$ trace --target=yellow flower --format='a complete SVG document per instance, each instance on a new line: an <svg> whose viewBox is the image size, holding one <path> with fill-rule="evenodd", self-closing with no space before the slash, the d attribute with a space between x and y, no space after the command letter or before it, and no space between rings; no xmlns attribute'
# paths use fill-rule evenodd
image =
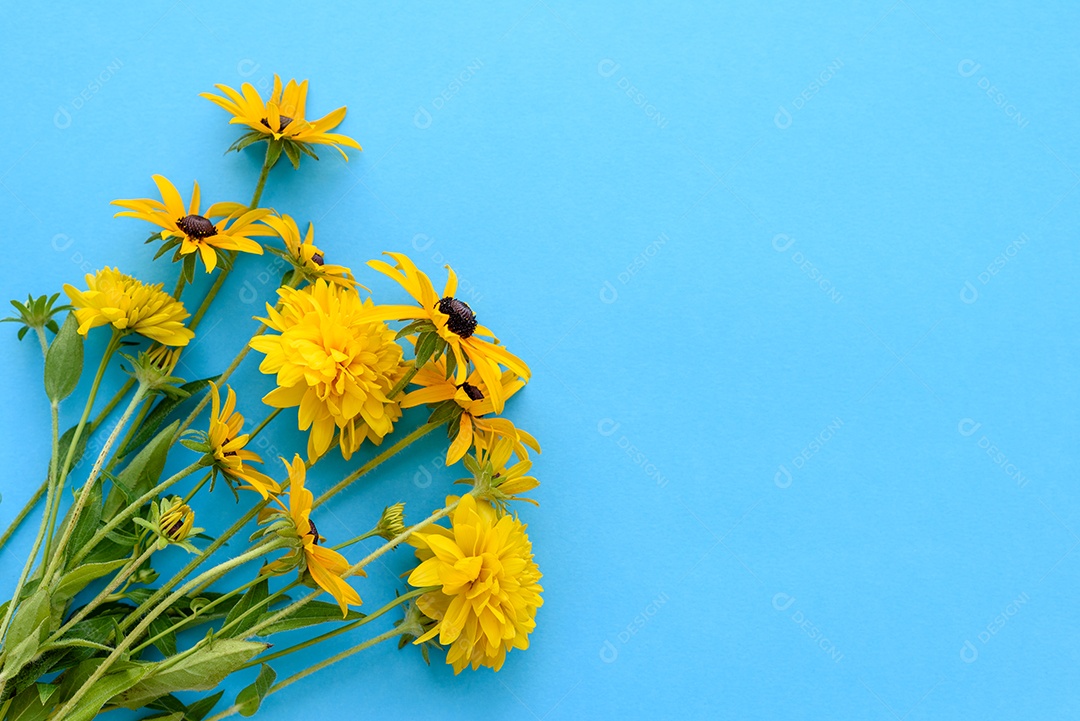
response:
<svg viewBox="0 0 1080 721"><path fill-rule="evenodd" d="M456 434L447 454L446 465L452 465L461 459L473 446L482 447L488 445L497 438L511 438L522 457L528 457L524 444L539 452L540 448L535 438L506 419L484 417L495 412L491 391L475 369L462 384L446 377L445 361L439 359L418 371L412 382L423 387L406 394L401 403L402 408L409 408L424 404L437 404L452 400L460 409ZM512 370L504 370L499 380L501 398L508 399L526 385Z"/></svg>
<svg viewBox="0 0 1080 721"><path fill-rule="evenodd" d="M156 344L146 351L147 358L164 376L170 376L175 369L180 357L180 349Z"/></svg>
<svg viewBox="0 0 1080 721"><path fill-rule="evenodd" d="M535 563L525 525L511 515L498 516L494 508L466 494L452 513L451 529L433 525L431 532L412 534L410 542L418 548L416 554L420 562L407 579L415 587L439 586L438 590L423 595L416 601L420 611L439 623L413 643L422 643L437 636L440 644L448 646L447 661L457 674L470 664L474 670L483 665L499 671L509 650L529 648L528 636L535 627L535 612L542 604L539 567Z"/></svg>
<svg viewBox="0 0 1080 721"><path fill-rule="evenodd" d="M394 267L381 260L368 261L369 266L398 282L418 302L419 306L380 306L380 314L383 320L428 320L434 325L438 335L454 355L456 364L454 376L459 385L467 380L468 372L466 359L470 360L490 391L490 396L495 412L501 413L506 399L502 393L500 365L510 369L526 382L530 376L530 370L526 364L499 344L491 331L477 323L476 315L467 304L454 297L457 287L457 277L453 270L447 265L448 279L441 297L437 295L430 280L407 256L397 253L385 253L397 261ZM483 339L479 336L491 337L495 342Z"/></svg>
<svg viewBox="0 0 1080 721"><path fill-rule="evenodd" d="M306 146L313 144L328 145L338 150L347 161L347 156L341 146L362 149L354 139L344 135L330 132L342 122L346 114L346 108L342 107L317 120L306 121L306 100L308 81L297 82L291 79L283 88L280 77L275 74L273 90L268 100L264 101L252 84L244 83L240 92L224 84L215 84L225 97L201 92L200 97L208 99L234 116L229 123L247 125L251 130L248 142L259 140L287 140L298 144L306 152L315 157ZM293 165L298 164L298 156Z"/></svg>
<svg viewBox="0 0 1080 721"><path fill-rule="evenodd" d="M240 483L240 487L256 491L265 499L271 494L280 492L280 485L268 476L252 468L249 463L263 463L261 457L245 448L250 436L241 432L245 418L235 410L236 404L236 394L229 386L226 402L222 408L218 387L214 382L210 384L212 404L207 442L214 459L214 466L230 480Z"/></svg>
<svg viewBox="0 0 1080 721"><path fill-rule="evenodd" d="M256 222L270 213L267 209L248 210L247 206L236 203L216 203L207 209L206 216L200 215L200 193L198 183L194 184L190 204L186 209L179 193L170 181L160 175L154 175L153 179L164 202L151 199L114 200L112 204L128 209L117 213L114 217L131 217L144 220L159 227L162 239L168 241L173 237L179 241L178 256L198 252L208 272L212 271L218 262L217 251L235 251L259 254L264 253L261 244L250 237L270 235L267 229ZM215 223L210 219L221 218Z"/></svg>
<svg viewBox="0 0 1080 721"><path fill-rule="evenodd" d="M314 523L310 519L314 495L305 487L306 467L300 456L296 454L291 464L283 459L289 475L289 505L287 509L277 498L282 510L268 509L259 517L262 522L272 515L285 516L289 520L293 537L298 540L298 547L284 557L266 566L264 572L275 573L298 567L301 574L306 570L317 585L335 598L345 617L348 612L348 605L361 605L361 599L357 593L343 578L351 566L340 553L319 545L322 540ZM367 576L362 570L358 570L356 575Z"/></svg>
<svg viewBox="0 0 1080 721"><path fill-rule="evenodd" d="M319 278L348 287L354 287L356 284L349 269L344 266L325 263L324 253L313 242L313 225L309 223L306 234L302 241L298 227L293 218L286 214L279 215L271 214L261 221L272 228L282 239L286 246L287 252L286 257L292 266L304 275L309 281Z"/></svg>
<svg viewBox="0 0 1080 721"><path fill-rule="evenodd" d="M111 324L117 331L137 333L167 346L186 346L195 334L182 324L190 315L181 303L162 290L162 284L148 285L113 268L106 268L85 276L89 290L81 291L66 283L63 289L70 299L79 325L78 332L85 336L91 328Z"/></svg>
<svg viewBox="0 0 1080 721"><path fill-rule="evenodd" d="M507 503L511 501L523 501L536 505L540 505L535 500L524 498L520 495L534 489L540 485L538 479L528 474L533 464L528 456L523 454L520 441L510 436L488 438L485 442L478 444L476 456L477 466L472 466L470 460L466 458L466 466L473 470L475 484L482 487L477 489L477 493L497 507L501 511L505 512ZM518 433L531 437L519 428ZM515 463L511 463L515 454L518 459Z"/></svg>
<svg viewBox="0 0 1080 721"><path fill-rule="evenodd" d="M162 534L170 541L174 543L182 543L193 533L194 513L190 507L184 503L182 498L174 497L162 501L161 515L159 521L159 528Z"/></svg>
<svg viewBox="0 0 1080 721"><path fill-rule="evenodd" d="M266 355L259 367L264 374L276 374L277 388L263 398L264 403L277 408L298 407L298 424L301 431L310 430L307 449L309 461L313 462L329 449L336 427L340 432L341 454L348 460L366 438L378 444L391 431L401 412L397 402L388 398L388 394L403 373L401 346L395 340L395 333L379 318L371 299L362 300L356 290L320 280L302 289L280 288L280 311L267 305L268 317L260 320L281 335L265 334L251 340L250 347Z"/></svg>

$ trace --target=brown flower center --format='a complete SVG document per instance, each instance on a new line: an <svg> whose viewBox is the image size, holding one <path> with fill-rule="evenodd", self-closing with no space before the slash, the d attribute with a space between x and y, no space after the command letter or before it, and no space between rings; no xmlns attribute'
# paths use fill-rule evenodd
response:
<svg viewBox="0 0 1080 721"><path fill-rule="evenodd" d="M188 215L176 221L177 225L181 231L190 238L201 239L213 236L217 234L217 230L213 223L205 217L198 215Z"/></svg>
<svg viewBox="0 0 1080 721"><path fill-rule="evenodd" d="M318 546L319 543L320 536L315 523L309 519L310 533L313 537L313 543Z"/></svg>
<svg viewBox="0 0 1080 721"><path fill-rule="evenodd" d="M324 266L324 256L320 253L314 253L311 258L313 263L319 266Z"/></svg>
<svg viewBox="0 0 1080 721"><path fill-rule="evenodd" d="M284 132L287 127L294 119L288 116L280 115L279 118L279 129L275 132ZM273 130L270 126L267 118L262 118L261 123L269 129Z"/></svg>
<svg viewBox="0 0 1080 721"><path fill-rule="evenodd" d="M453 297L444 297L438 302L437 307L441 312L449 316L447 324L449 329L463 339L471 337L477 326L477 320L476 315L467 304Z"/></svg>
<svg viewBox="0 0 1080 721"><path fill-rule="evenodd" d="M480 401L484 399L484 396L481 390L477 387L467 382L465 382L458 386L458 388L464 391L469 398L474 401Z"/></svg>

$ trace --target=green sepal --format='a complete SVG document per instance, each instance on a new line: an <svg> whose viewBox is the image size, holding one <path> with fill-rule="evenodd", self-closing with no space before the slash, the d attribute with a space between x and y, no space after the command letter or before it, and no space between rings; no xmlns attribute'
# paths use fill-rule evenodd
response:
<svg viewBox="0 0 1080 721"><path fill-rule="evenodd" d="M60 330L49 345L45 360L45 391L51 401L58 402L69 396L77 386L83 365L83 338L78 332L79 325L74 313L70 312Z"/></svg>

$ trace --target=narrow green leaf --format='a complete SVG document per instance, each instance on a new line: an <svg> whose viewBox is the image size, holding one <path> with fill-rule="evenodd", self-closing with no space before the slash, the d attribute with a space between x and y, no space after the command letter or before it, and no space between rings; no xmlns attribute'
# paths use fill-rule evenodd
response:
<svg viewBox="0 0 1080 721"><path fill-rule="evenodd" d="M184 721L202 721L214 707L224 694L224 689L212 695L193 703L189 704L186 716Z"/></svg>
<svg viewBox="0 0 1080 721"><path fill-rule="evenodd" d="M50 400L58 402L70 395L77 385L83 367L83 337L77 333L79 324L73 312L69 312L63 325L48 347L45 362L45 389Z"/></svg>
<svg viewBox="0 0 1080 721"><path fill-rule="evenodd" d="M264 577L243 595L241 599L230 611L223 625L228 625L245 614L249 610L261 604L268 597L268 579ZM239 638L248 629L254 626L259 621L260 612L252 612L245 617L236 626L230 627L229 634Z"/></svg>
<svg viewBox="0 0 1080 721"><path fill-rule="evenodd" d="M89 542L100 526L102 507L102 479L95 480L90 489L87 501L75 524L66 552L65 569L67 563L73 556L73 552L80 550Z"/></svg>
<svg viewBox="0 0 1080 721"><path fill-rule="evenodd" d="M140 451L114 479L113 488L105 505L103 517L107 519L111 518L128 502L144 494L156 485L163 471L172 440L179 425L179 421L175 421L161 431ZM121 496L127 497L125 501Z"/></svg>
<svg viewBox="0 0 1080 721"><path fill-rule="evenodd" d="M274 623L259 632L259 636L268 636L275 633L294 630L326 622L345 622L359 620L365 617L363 613L350 609L347 615L343 618L340 608L337 604L317 601L312 601L292 613L280 621ZM264 621L274 614L270 612L265 612L258 621Z"/></svg>
<svg viewBox="0 0 1080 721"><path fill-rule="evenodd" d="M154 641L153 645L166 657L175 655L177 652L176 633L171 631ZM170 630L172 622L165 614L156 618L151 624L149 628L149 633L150 637L154 637L165 632Z"/></svg>
<svg viewBox="0 0 1080 721"><path fill-rule="evenodd" d="M90 721L95 718L105 704L135 686L147 672L147 668L135 666L106 674L96 682L77 704L76 708L63 721Z"/></svg>
<svg viewBox="0 0 1080 721"><path fill-rule="evenodd" d="M434 351L439 338L437 334L433 332L424 332L418 336L415 348L415 365L420 368L430 359Z"/></svg>
<svg viewBox="0 0 1080 721"><path fill-rule="evenodd" d="M252 716L257 712L262 701L266 696L277 677L277 673L266 663L261 665L259 674L254 682L239 692L233 705L239 706L238 712L243 716L248 717Z"/></svg>
<svg viewBox="0 0 1080 721"><path fill-rule="evenodd" d="M76 568L63 575L60 580L53 595L53 603L66 603L91 582L108 574L127 564L128 559L124 558L105 562L93 563L82 563Z"/></svg>
<svg viewBox="0 0 1080 721"><path fill-rule="evenodd" d="M298 170L300 165L300 152L294 143L287 141L284 144L283 148L287 157L295 169Z"/></svg>

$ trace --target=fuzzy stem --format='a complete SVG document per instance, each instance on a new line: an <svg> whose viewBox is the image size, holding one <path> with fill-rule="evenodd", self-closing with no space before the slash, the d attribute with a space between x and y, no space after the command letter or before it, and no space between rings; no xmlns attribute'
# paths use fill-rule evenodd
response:
<svg viewBox="0 0 1080 721"><path fill-rule="evenodd" d="M281 547L281 543L272 543L256 547L243 554L210 569L186 584L172 594L161 604L147 615L112 651L61 708L52 715L52 719L64 719L77 707L79 702L92 687L149 627L151 623L174 603L203 581L218 579L229 571L277 548Z"/></svg>
<svg viewBox="0 0 1080 721"><path fill-rule="evenodd" d="M346 487L396 454L412 443L423 437L442 424L426 424L416 429L370 460L354 472L320 495L313 503L313 508L317 508Z"/></svg>

